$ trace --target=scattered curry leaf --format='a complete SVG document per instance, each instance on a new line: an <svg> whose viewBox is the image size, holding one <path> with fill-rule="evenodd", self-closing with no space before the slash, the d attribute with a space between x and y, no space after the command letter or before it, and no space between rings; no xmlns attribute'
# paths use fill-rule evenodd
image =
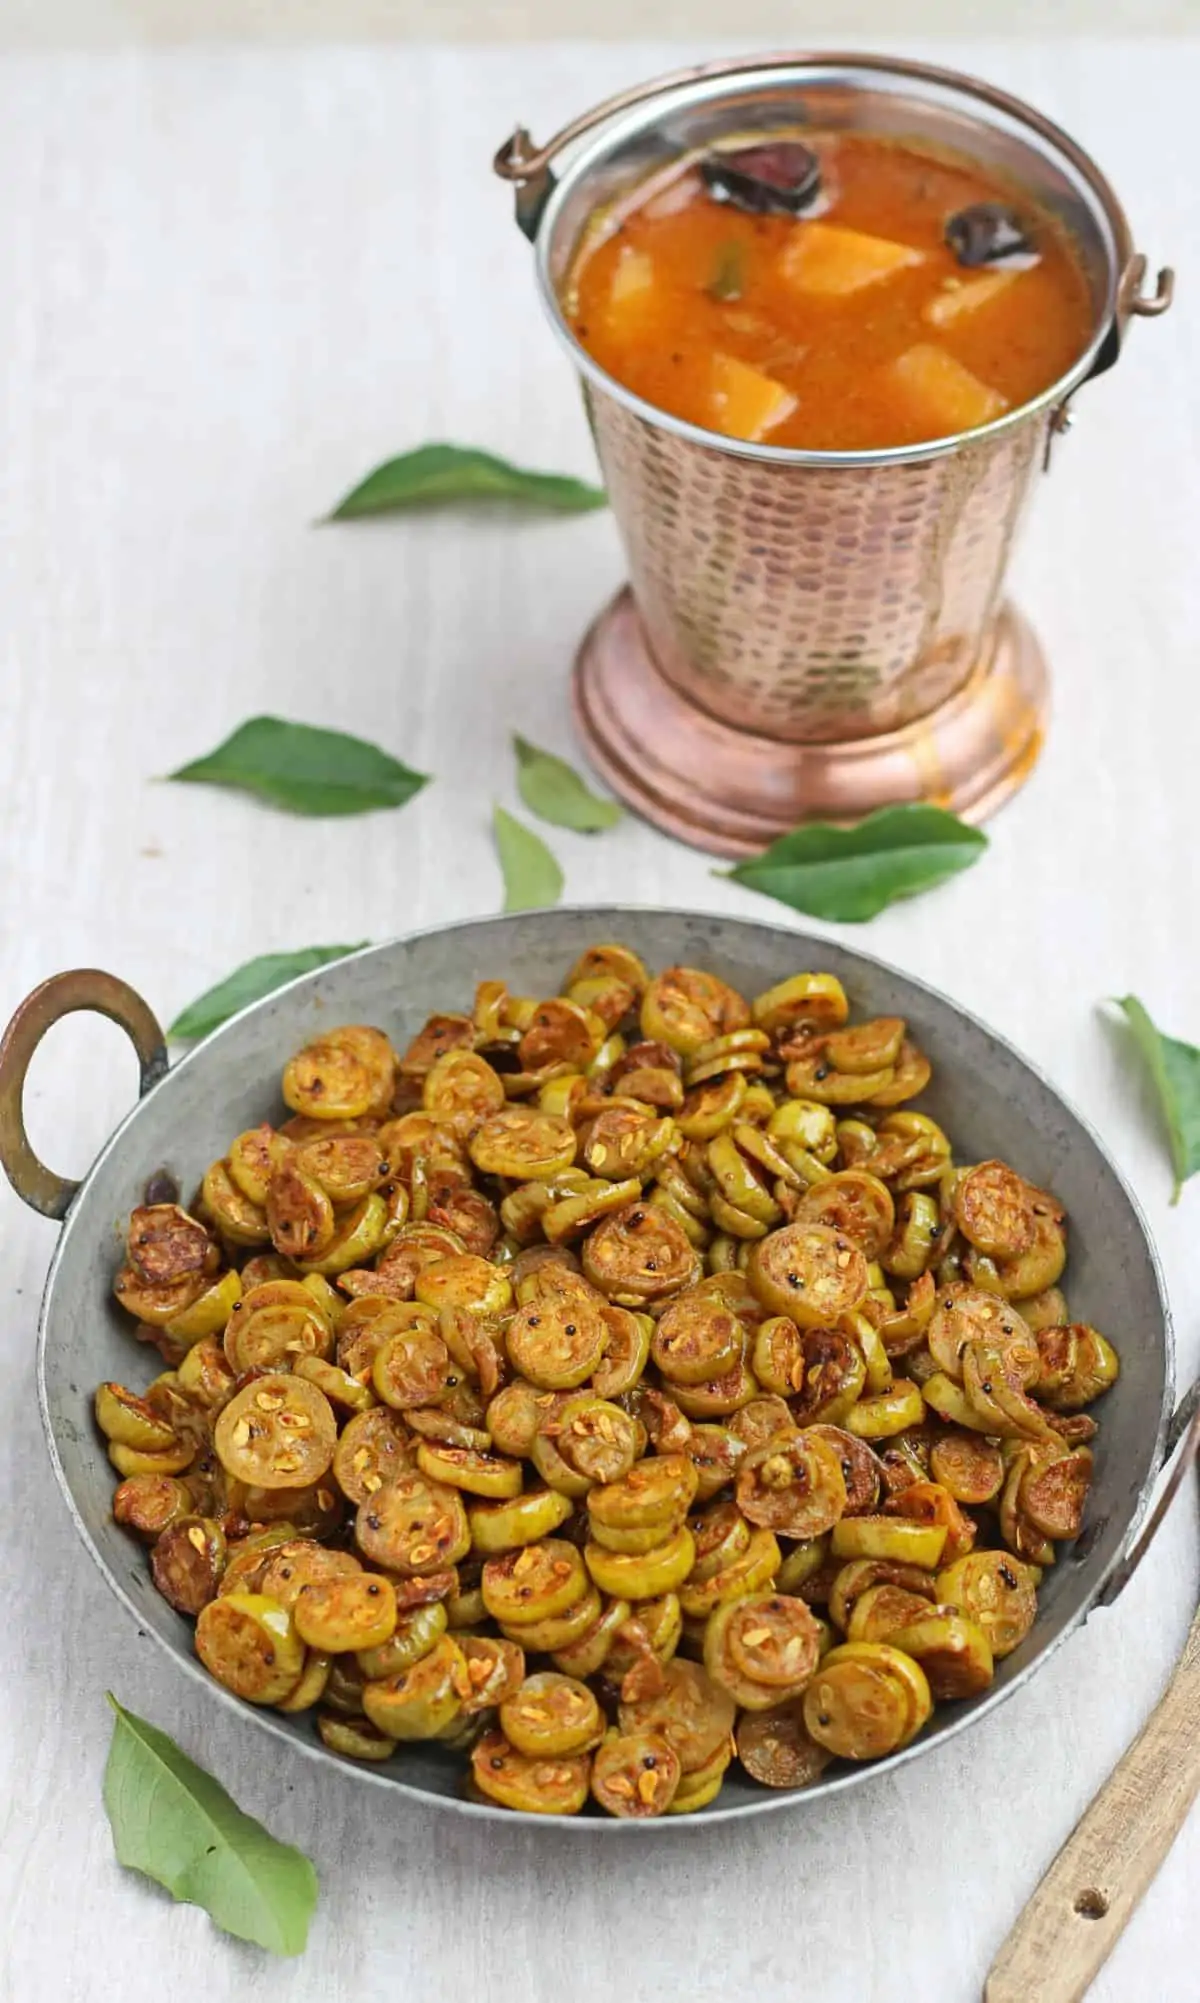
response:
<svg viewBox="0 0 1200 2003"><path fill-rule="evenodd" d="M572 513L592 511L608 504L604 490L570 476L526 469L482 450L445 443L430 443L382 463L340 501L328 519L335 521L388 512L483 500L503 501L541 512Z"/></svg>
<svg viewBox="0 0 1200 2003"><path fill-rule="evenodd" d="M354 735L261 715L245 722L212 752L167 775L171 780L212 784L246 791L296 813L314 817L349 815L380 808L402 806L428 782L428 776L412 770L375 745Z"/></svg>
<svg viewBox="0 0 1200 2003"><path fill-rule="evenodd" d="M987 847L987 838L946 809L915 803L881 809L847 828L813 822L781 836L760 856L752 857L721 874L806 914L840 922L863 922L896 900L919 893L971 866Z"/></svg>
<svg viewBox="0 0 1200 2003"><path fill-rule="evenodd" d="M497 804L493 818L494 836L504 882L505 897L503 909L507 913L554 906L560 898L564 879L559 863L541 839Z"/></svg>
<svg viewBox="0 0 1200 2003"><path fill-rule="evenodd" d="M1184 1182L1200 1170L1200 1048L1161 1033L1138 998L1130 994L1115 1001L1125 1016L1138 1049L1150 1073L1166 1127L1175 1181L1172 1202L1177 1202Z"/></svg>
<svg viewBox="0 0 1200 2003"><path fill-rule="evenodd" d="M223 1787L184 1753L169 1736L126 1709L108 1694L116 1718L103 1781L103 1797L119 1862L161 1883L176 1900L201 1906L222 1930L286 1957L303 1951L318 1891L315 1869L302 1852L275 1839L259 1822L240 1810Z"/></svg>
<svg viewBox="0 0 1200 2003"><path fill-rule="evenodd" d="M745 248L740 241L732 240L718 246L707 290L711 297L719 301L735 301L741 298L744 290L746 261Z"/></svg>
<svg viewBox="0 0 1200 2003"><path fill-rule="evenodd" d="M514 735L513 742L518 768L518 789L525 806L539 818L552 824L585 833L604 831L622 819L622 811L616 803L593 794L567 761L532 744L519 735Z"/></svg>
<svg viewBox="0 0 1200 2003"><path fill-rule="evenodd" d="M353 944L314 947L259 956L243 964L223 980L202 994L182 1011L169 1028L168 1035L179 1040L195 1040L203 1037L239 1011L296 978L359 950L370 942L362 941Z"/></svg>

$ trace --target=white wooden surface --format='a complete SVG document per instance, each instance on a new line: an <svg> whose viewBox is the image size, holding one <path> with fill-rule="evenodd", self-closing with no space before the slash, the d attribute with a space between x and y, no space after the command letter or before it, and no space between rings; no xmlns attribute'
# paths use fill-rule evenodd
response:
<svg viewBox="0 0 1200 2003"><path fill-rule="evenodd" d="M0 47L100 47L224 42L278 45L405 41L534 42L553 36L619 42L646 33L651 20L641 0L516 0L88 0L0 0ZM905 0L904 27L909 34L988 34L1018 37L1028 32L1089 34L1195 32L1200 23L1200 0ZM896 20L895 0L839 0L835 10L824 0L739 0L736 25L744 41L794 46L836 32L845 47L893 37ZM732 16L726 0L654 0L652 24L658 39L707 37L728 32Z"/></svg>
<svg viewBox="0 0 1200 2003"><path fill-rule="evenodd" d="M309 522L388 450L446 434L587 473L590 446L568 374L533 305L528 254L486 163L518 115L536 131L682 51L573 47L497 52L387 51L9 57L0 82L0 1018L47 973L87 962L120 971L168 1018L193 994L253 951L393 932L498 906L486 822L493 796L513 804L509 730L570 750L564 679L573 641L621 569L608 519L530 525L445 518L315 531ZM38 1292L54 1234L0 1188L4 1280L0 1678L0 1994L7 2003L150 2003L166 1997L322 1999L600 1998L806 1996L827 2003L967 2000L1039 1872L1157 1698L1196 1599L1195 1513L1188 1495L1117 1609L1097 1617L1001 1715L907 1773L818 1812L730 1832L681 1827L645 1843L476 1829L268 1755L251 1721L232 1722L189 1690L110 1598L68 1525L38 1435L32 1362ZM1184 1380L1200 1360L1195 1188L1176 1211L1147 1106L1096 1003L1134 986L1169 1027L1200 1037L1200 848L1195 837L1200 625L1194 128L1200 60L1187 44L927 45L1028 94L1093 145L1122 189L1144 249L1182 267L1180 308L1162 324L1136 326L1126 361L1084 397L1020 561L1020 586L1055 660L1058 721L1038 775L995 825L993 851L967 879L882 917L855 938L943 986L1023 1043L1101 1127L1149 1207L1175 1293ZM305 1960L271 1966L114 1864L98 1791L108 1732L104 1687L172 1730L271 1825L315 1856L324 1894ZM359 729L439 778L402 814L302 824L217 792L154 783L258 709ZM54 1033L30 1078L31 1131L55 1165L79 1171L130 1099L133 1061L110 1028L77 1020ZM1195 1997L1200 1821L1193 1819L1100 1983L1098 2003L1183 2003ZM706 861L631 821L603 840L558 839L572 898L620 896L782 915L711 875Z"/></svg>

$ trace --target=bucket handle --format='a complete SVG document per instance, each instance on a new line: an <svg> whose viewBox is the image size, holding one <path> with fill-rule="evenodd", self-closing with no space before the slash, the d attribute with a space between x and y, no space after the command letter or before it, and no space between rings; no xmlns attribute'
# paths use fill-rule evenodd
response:
<svg viewBox="0 0 1200 2003"><path fill-rule="evenodd" d="M1159 272L1155 294L1141 295L1146 259L1133 254L1126 226L1114 196L1088 156L1062 128L1016 96L996 86L945 67L884 56L841 51L778 51L762 55L730 57L679 68L616 93L562 127L547 144L536 146L527 128L519 125L494 155L493 169L500 178L516 185L516 221L526 236L534 241L543 212L557 182L549 164L560 151L610 118L669 91L713 79L813 65L878 72L961 91L965 87L982 103L1020 122L1064 152L1121 220L1121 241L1116 249L1123 276L1117 317L1155 315L1166 311L1172 300L1174 275L1169 268Z"/></svg>
<svg viewBox="0 0 1200 2003"><path fill-rule="evenodd" d="M1110 1606L1119 1597L1148 1550L1167 1512L1200 1452L1200 1378L1196 1378L1176 1406L1168 1426L1160 1471L1170 1468L1147 1521L1137 1538L1120 1560L1097 1599L1097 1606Z"/></svg>
<svg viewBox="0 0 1200 2003"><path fill-rule="evenodd" d="M34 1054L48 1030L66 1014L84 1010L100 1013L120 1025L136 1049L140 1071L139 1096L149 1091L168 1071L168 1056L164 1034L151 1009L131 986L114 976L92 968L62 973L45 981L19 1005L0 1041L0 1164L19 1197L34 1210L57 1221L63 1219L81 1183L51 1171L37 1156L26 1133L23 1103L26 1075Z"/></svg>

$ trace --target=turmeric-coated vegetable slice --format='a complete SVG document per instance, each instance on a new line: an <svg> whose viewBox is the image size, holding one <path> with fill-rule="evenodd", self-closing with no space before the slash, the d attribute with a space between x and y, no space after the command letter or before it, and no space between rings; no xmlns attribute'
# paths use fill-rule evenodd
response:
<svg viewBox="0 0 1200 2003"><path fill-rule="evenodd" d="M176 1203L141 1205L131 1213L126 1239L129 1260L141 1278L152 1286L169 1284L194 1274L212 1275L220 1264L219 1251L205 1226Z"/></svg>
<svg viewBox="0 0 1200 2003"><path fill-rule="evenodd" d="M467 1666L469 1693L462 1701L464 1715L473 1716L499 1706L520 1688L525 1678L525 1656L521 1647L508 1639L469 1635L462 1637L460 1644Z"/></svg>
<svg viewBox="0 0 1200 2003"><path fill-rule="evenodd" d="M799 1540L819 1536L833 1527L845 1513L847 1497L838 1454L825 1440L804 1431L780 1436L748 1455L737 1473L736 1492L739 1509L750 1523Z"/></svg>
<svg viewBox="0 0 1200 2003"><path fill-rule="evenodd" d="M846 1332L831 1328L812 1328L801 1331L799 1362L792 1367L792 1409L800 1426L818 1423L844 1425L866 1386L866 1362L860 1345Z"/></svg>
<svg viewBox="0 0 1200 2003"><path fill-rule="evenodd" d="M509 1106L483 1122L470 1139L469 1150L473 1163L484 1173L523 1181L544 1178L570 1167L575 1159L577 1140L571 1121L527 1106Z"/></svg>
<svg viewBox="0 0 1200 2003"><path fill-rule="evenodd" d="M347 1044L330 1036L313 1041L293 1057L284 1069L281 1095L291 1111L322 1121L355 1119L369 1111L376 1088L370 1065Z"/></svg>
<svg viewBox="0 0 1200 2003"><path fill-rule="evenodd" d="M551 1757L522 1754L498 1731L490 1731L479 1740L471 1751L471 1767L475 1785L484 1797L504 1807L526 1813L557 1815L578 1813L587 1801L592 1762L588 1755Z"/></svg>
<svg viewBox="0 0 1200 2003"><path fill-rule="evenodd" d="M515 1749L530 1756L575 1754L593 1749L604 1735L604 1721L597 1698L584 1682L556 1671L545 1671L526 1677L519 1687L502 1701L499 1710L499 1726Z"/></svg>
<svg viewBox="0 0 1200 2003"><path fill-rule="evenodd" d="M952 1429L934 1440L930 1453L930 1469L933 1476L959 1503L978 1506L995 1499L1003 1485L1004 1469L1000 1449L992 1442L973 1433Z"/></svg>
<svg viewBox="0 0 1200 2003"><path fill-rule="evenodd" d="M936 1585L939 1602L958 1608L983 1630L996 1660L1012 1652L1028 1634L1036 1617L1037 1606L1034 1576L1026 1564L1006 1551L974 1551L937 1574Z"/></svg>
<svg viewBox="0 0 1200 2003"><path fill-rule="evenodd" d="M586 1276L604 1295L622 1305L638 1306L680 1291L697 1274L696 1254L682 1228L669 1216L638 1199L604 1218L589 1235L583 1246L583 1269Z"/></svg>
<svg viewBox="0 0 1200 2003"><path fill-rule="evenodd" d="M381 1731L366 1718L342 1716L335 1712L323 1711L318 1714L317 1723L319 1734L325 1746L340 1757L372 1762L381 1762L391 1757L396 1749L396 1740Z"/></svg>
<svg viewBox="0 0 1200 2003"><path fill-rule="evenodd" d="M900 1631L921 1619L932 1610L928 1597L901 1586L884 1582L869 1587L855 1598L845 1630L848 1638L853 1641L892 1641Z"/></svg>
<svg viewBox="0 0 1200 2003"><path fill-rule="evenodd" d="M457 1641L445 1634L410 1667L384 1679L365 1681L361 1695L363 1712L380 1731L397 1740L428 1740L438 1736L454 1722L471 1688L466 1660Z"/></svg>
<svg viewBox="0 0 1200 2003"><path fill-rule="evenodd" d="M885 1184L875 1176L862 1169L850 1168L841 1171L807 1189L798 1206L794 1221L827 1225L858 1247L869 1261L878 1259L891 1239L895 1218L893 1199Z"/></svg>
<svg viewBox="0 0 1200 2003"><path fill-rule="evenodd" d="M753 1595L718 1607L710 1617L704 1637L704 1663L709 1675L744 1709L765 1710L803 1691L818 1664L819 1652L819 1625L804 1600L777 1593Z"/></svg>
<svg viewBox="0 0 1200 2003"><path fill-rule="evenodd" d="M889 1637L893 1645L919 1662L926 1675L933 1697L939 1701L975 1696L991 1684L994 1674L993 1654L984 1630L968 1616L938 1608L925 1609L915 1620Z"/></svg>
<svg viewBox="0 0 1200 2003"><path fill-rule="evenodd" d="M368 1649L355 1650L355 1659L366 1680L385 1680L410 1667L428 1653L446 1630L448 1619L445 1603L439 1601L398 1612L393 1631L386 1640Z"/></svg>
<svg viewBox="0 0 1200 2003"><path fill-rule="evenodd" d="M544 1390L567 1390L587 1381L603 1357L608 1331L599 1305L579 1290L557 1297L543 1297L519 1309L506 1326L505 1342L511 1364L528 1382Z"/></svg>
<svg viewBox="0 0 1200 2003"><path fill-rule="evenodd" d="M618 1482L599 1486L590 1491L587 1501L588 1512L593 1521L620 1529L648 1528L670 1521L688 1508L696 1493L698 1478L694 1464L683 1454L662 1454L645 1457Z"/></svg>
<svg viewBox="0 0 1200 2003"><path fill-rule="evenodd" d="M676 1297L656 1324L650 1347L652 1359L666 1378L686 1384L701 1383L725 1373L742 1357L746 1331L736 1316L713 1297L696 1288Z"/></svg>
<svg viewBox="0 0 1200 2003"><path fill-rule="evenodd" d="M390 1580L382 1575L361 1571L310 1583L300 1590L293 1613L297 1630L307 1645L324 1653L353 1653L382 1646L394 1632L397 1622L396 1595Z"/></svg>
<svg viewBox="0 0 1200 2003"><path fill-rule="evenodd" d="M641 1027L645 1038L658 1041L684 1056L691 1055L717 1036L750 1025L750 1007L728 984L704 970L673 966L651 980L646 989L641 1004Z"/></svg>
<svg viewBox="0 0 1200 2003"><path fill-rule="evenodd" d="M625 1553L608 1550L594 1540L586 1545L584 1555L587 1567L596 1585L609 1594L635 1602L654 1598L676 1590L689 1576L695 1556L690 1530L683 1523L660 1543L644 1553Z"/></svg>
<svg viewBox="0 0 1200 2003"><path fill-rule="evenodd" d="M931 1602L940 1595L940 1574L937 1583L928 1569L904 1560L880 1558L858 1558L842 1563L836 1573L828 1598L829 1615L835 1625L845 1631L849 1630L857 1602L874 1588L887 1584Z"/></svg>
<svg viewBox="0 0 1200 2003"><path fill-rule="evenodd" d="M646 1730L613 1732L607 1734L596 1751L592 1765L591 1790L594 1799L607 1813L621 1818L644 1819L666 1813L676 1795L680 1779L680 1764L676 1753L662 1734Z"/></svg>
<svg viewBox="0 0 1200 2003"><path fill-rule="evenodd" d="M317 1480L331 1464L337 1439L337 1422L329 1402L317 1388L289 1374L269 1374L253 1380L222 1409L215 1426L214 1443L223 1467L235 1478L265 1489L301 1487Z"/></svg>
<svg viewBox="0 0 1200 2003"><path fill-rule="evenodd" d="M732 1697L701 1665L678 1657L663 1665L661 1689L655 1694L632 1702L621 1702L619 1717L623 1733L653 1732L662 1736L677 1754L683 1776L701 1771L727 1745L737 1709Z"/></svg>
<svg viewBox="0 0 1200 2003"><path fill-rule="evenodd" d="M195 1616L216 1596L226 1561L226 1538L221 1524L213 1519L195 1515L182 1517L163 1531L156 1541L151 1559L151 1568L156 1588L178 1612Z"/></svg>
<svg viewBox="0 0 1200 2003"><path fill-rule="evenodd" d="M835 1756L856 1760L884 1757L905 1747L916 1735L931 1715L932 1699L927 1678L915 1660L888 1643L849 1642L834 1648L823 1658L803 1697L803 1718L809 1734Z"/></svg>
<svg viewBox="0 0 1200 2003"><path fill-rule="evenodd" d="M562 1615L583 1597L587 1589L587 1576L577 1547L563 1539L547 1538L488 1560L484 1567L482 1585L485 1605L492 1618L511 1626Z"/></svg>
<svg viewBox="0 0 1200 2003"><path fill-rule="evenodd" d="M784 1226L754 1246L749 1256L748 1277L755 1292L768 1310L789 1316L804 1328L827 1326L859 1305L868 1289L867 1260L862 1250L841 1233L825 1225L800 1222Z"/></svg>
<svg viewBox="0 0 1200 2003"><path fill-rule="evenodd" d="M470 1535L465 1508L457 1490L432 1481L419 1472L393 1476L363 1502L358 1509L355 1534L360 1551L374 1564L405 1576L438 1573L468 1554Z"/></svg>
<svg viewBox="0 0 1200 2003"><path fill-rule="evenodd" d="M813 1785L834 1755L812 1738L804 1722L802 1701L795 1699L763 1711L744 1712L738 1722L736 1734L737 1756L745 1771L763 1785L779 1789L797 1789Z"/></svg>
<svg viewBox="0 0 1200 2003"><path fill-rule="evenodd" d="M834 1556L841 1559L870 1558L893 1559L932 1570L938 1565L947 1537L946 1525L919 1523L881 1515L866 1515L849 1518L845 1517L833 1527L831 1548Z"/></svg>
<svg viewBox="0 0 1200 2003"><path fill-rule="evenodd" d="M926 1055L909 1039L905 1038L891 1078L886 1084L878 1087L871 1092L869 1102L872 1107L894 1108L917 1096L927 1088L932 1075L932 1066Z"/></svg>
<svg viewBox="0 0 1200 2003"><path fill-rule="evenodd" d="M210 1673L235 1694L254 1704L274 1704L287 1695L303 1671L305 1651L289 1611L276 1601L257 1593L239 1592L209 1600L198 1616L195 1639L197 1653Z"/></svg>
<svg viewBox="0 0 1200 2003"><path fill-rule="evenodd" d="M701 1580L689 1576L678 1590L683 1614L693 1618L706 1618L719 1606L763 1589L775 1579L782 1562L781 1550L773 1532L760 1528L753 1531L747 1545L719 1569Z"/></svg>
<svg viewBox="0 0 1200 2003"><path fill-rule="evenodd" d="M335 1450L332 1467L334 1478L348 1501L356 1506L363 1503L396 1474L411 1469L414 1451L411 1434L398 1414L385 1407L378 1407L351 1418L342 1431Z"/></svg>

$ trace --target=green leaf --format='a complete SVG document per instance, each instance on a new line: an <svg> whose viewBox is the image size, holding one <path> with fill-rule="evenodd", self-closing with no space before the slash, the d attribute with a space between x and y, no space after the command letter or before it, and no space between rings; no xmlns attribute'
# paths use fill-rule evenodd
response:
<svg viewBox="0 0 1200 2003"><path fill-rule="evenodd" d="M711 297L719 301L735 301L741 298L744 290L746 258L744 245L739 241L733 240L719 246L715 256L712 275L706 289Z"/></svg>
<svg viewBox="0 0 1200 2003"><path fill-rule="evenodd" d="M318 1891L315 1869L301 1852L274 1839L260 1823L242 1811L218 1782L183 1753L170 1737L123 1707L108 1693L116 1717L103 1783L103 1797L119 1862L162 1884L176 1900L201 1906L222 1930L286 1957L303 1952Z"/></svg>
<svg viewBox="0 0 1200 2003"><path fill-rule="evenodd" d="M608 505L605 491L573 477L526 469L482 450L445 443L430 443L382 463L342 499L328 519L335 521L407 509L418 509L483 500L502 501L540 512L575 513L591 511Z"/></svg>
<svg viewBox="0 0 1200 2003"><path fill-rule="evenodd" d="M945 809L923 804L908 804L879 810L848 829L818 822L804 825L777 839L763 854L719 873L806 914L840 922L863 922L894 901L923 891L973 865L987 846L987 837Z"/></svg>
<svg viewBox="0 0 1200 2003"><path fill-rule="evenodd" d="M415 772L375 745L353 735L261 715L245 722L211 753L168 774L170 780L211 784L244 790L301 815L320 817L356 814L378 808L402 806L427 783L427 775Z"/></svg>
<svg viewBox="0 0 1200 2003"><path fill-rule="evenodd" d="M622 811L616 803L593 794L568 762L532 744L517 734L513 736L513 743L518 765L518 789L525 806L539 818L552 824L583 833L602 831L614 826L622 817Z"/></svg>
<svg viewBox="0 0 1200 2003"><path fill-rule="evenodd" d="M563 873L556 859L541 839L497 804L493 816L493 830L504 882L505 896L503 910L507 913L553 906L559 901L563 886Z"/></svg>
<svg viewBox="0 0 1200 2003"><path fill-rule="evenodd" d="M1139 998L1130 995L1115 1000L1128 1022L1137 1047L1149 1070L1166 1126L1174 1175L1173 1204L1178 1201L1184 1181L1200 1171L1200 1048L1160 1033Z"/></svg>
<svg viewBox="0 0 1200 2003"><path fill-rule="evenodd" d="M186 1007L169 1027L168 1036L180 1040L195 1040L205 1036L236 1013L300 975L307 973L361 949L371 942L361 941L354 944L314 947L259 956L245 963Z"/></svg>

